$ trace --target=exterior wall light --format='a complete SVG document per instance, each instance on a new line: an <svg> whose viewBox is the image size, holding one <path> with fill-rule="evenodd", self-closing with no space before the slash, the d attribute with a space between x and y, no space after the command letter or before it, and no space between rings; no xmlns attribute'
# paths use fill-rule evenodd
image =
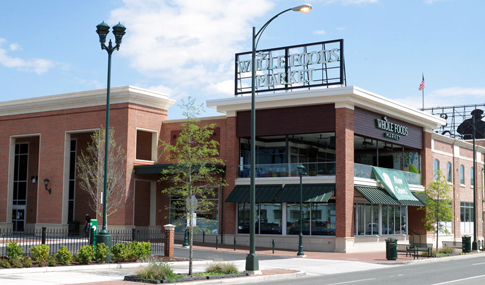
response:
<svg viewBox="0 0 485 285"><path fill-rule="evenodd" d="M38 179L38 176L33 176L32 175L31 180L34 185L37 181Z"/></svg>
<svg viewBox="0 0 485 285"><path fill-rule="evenodd" d="M46 190L50 193L48 194L51 194L51 188L48 188L48 186L50 181L47 177L45 180L44 178L44 182L45 190Z"/></svg>

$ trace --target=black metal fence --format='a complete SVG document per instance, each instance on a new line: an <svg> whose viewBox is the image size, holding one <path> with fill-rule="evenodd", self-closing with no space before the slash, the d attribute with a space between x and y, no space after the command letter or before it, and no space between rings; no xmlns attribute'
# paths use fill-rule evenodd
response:
<svg viewBox="0 0 485 285"><path fill-rule="evenodd" d="M61 246L65 245L73 254L78 252L80 247L94 243L93 232L88 236L80 235L73 235L69 230L61 229L49 229L44 227L39 229L26 230L22 233L13 232L12 230L0 229L0 256L6 256L6 247L9 242L15 242L19 245L24 248L24 253L29 256L31 255L30 248L35 245L45 244L49 246L49 255L55 254ZM158 230L145 230L129 229L127 230L111 230L112 239L113 245L117 243L129 243L134 241L143 242L150 242L152 255L164 255L164 233Z"/></svg>

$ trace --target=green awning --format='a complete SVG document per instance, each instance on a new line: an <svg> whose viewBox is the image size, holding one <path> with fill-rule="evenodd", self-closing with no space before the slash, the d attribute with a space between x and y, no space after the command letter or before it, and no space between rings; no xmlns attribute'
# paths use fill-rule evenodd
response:
<svg viewBox="0 0 485 285"><path fill-rule="evenodd" d="M413 195L409 189L406 176L405 177L404 172L392 169L376 167L373 167L373 173L376 178L382 185L389 195L395 199L401 201L412 201L419 202L417 198Z"/></svg>
<svg viewBox="0 0 485 285"><path fill-rule="evenodd" d="M302 193L303 198L303 202L328 202L332 194L335 189L335 184L302 184L303 189ZM300 184L287 184L276 198L275 202L300 202Z"/></svg>
<svg viewBox="0 0 485 285"><path fill-rule="evenodd" d="M422 204L418 205L421 206L425 206L426 204L426 199L428 196L422 192L413 192L413 194Z"/></svg>
<svg viewBox="0 0 485 285"><path fill-rule="evenodd" d="M282 189L282 185L256 185L256 191L255 201L258 203L269 203L274 202L275 198ZM226 202L242 203L243 202L250 202L250 185L236 185L235 187L228 197L227 196Z"/></svg>
<svg viewBox="0 0 485 285"><path fill-rule="evenodd" d="M376 204L402 205L398 201L389 195L386 190L380 189L376 187L368 186L355 186L354 188L363 196L370 202Z"/></svg>
<svg viewBox="0 0 485 285"><path fill-rule="evenodd" d="M366 198L370 202L376 204L400 205L409 206L424 206L424 199L426 199L426 195L418 193L411 193L416 197L418 201L410 200L397 200L390 196L386 190L375 187L369 186L355 186L354 188ZM421 200L421 196L424 196L423 200Z"/></svg>

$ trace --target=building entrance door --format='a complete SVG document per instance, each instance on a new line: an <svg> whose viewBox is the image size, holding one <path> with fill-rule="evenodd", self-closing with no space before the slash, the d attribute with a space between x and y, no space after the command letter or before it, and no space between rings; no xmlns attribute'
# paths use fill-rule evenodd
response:
<svg viewBox="0 0 485 285"><path fill-rule="evenodd" d="M12 213L12 217L13 231L16 232L24 232L25 228L25 218L26 206L24 205L14 205L13 208Z"/></svg>

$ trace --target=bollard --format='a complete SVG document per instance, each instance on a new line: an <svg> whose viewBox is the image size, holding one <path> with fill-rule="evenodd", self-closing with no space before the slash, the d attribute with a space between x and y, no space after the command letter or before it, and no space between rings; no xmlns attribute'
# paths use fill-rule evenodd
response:
<svg viewBox="0 0 485 285"><path fill-rule="evenodd" d="M46 227L42 227L42 244L45 244L46 242Z"/></svg>
<svg viewBox="0 0 485 285"><path fill-rule="evenodd" d="M134 228L132 228L132 241L136 241L136 229Z"/></svg>
<svg viewBox="0 0 485 285"><path fill-rule="evenodd" d="M274 255L275 247L275 241L273 238L272 243L272 252Z"/></svg>
<svg viewBox="0 0 485 285"><path fill-rule="evenodd" d="M236 251L236 236L234 236L234 251Z"/></svg>
<svg viewBox="0 0 485 285"><path fill-rule="evenodd" d="M189 231L187 228L184 235L184 240L183 247L188 247L189 245L188 239L189 237Z"/></svg>
<svg viewBox="0 0 485 285"><path fill-rule="evenodd" d="M218 249L218 236L216 236L216 249Z"/></svg>

